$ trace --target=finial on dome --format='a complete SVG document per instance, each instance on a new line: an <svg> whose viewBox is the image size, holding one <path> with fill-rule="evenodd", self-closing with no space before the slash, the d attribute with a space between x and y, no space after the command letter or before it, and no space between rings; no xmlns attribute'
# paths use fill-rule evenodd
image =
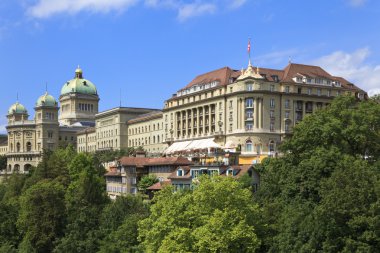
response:
<svg viewBox="0 0 380 253"><path fill-rule="evenodd" d="M82 79L83 77L82 78L83 72L81 68L80 67L78 63L78 66L76 70L75 71L75 78L77 78Z"/></svg>

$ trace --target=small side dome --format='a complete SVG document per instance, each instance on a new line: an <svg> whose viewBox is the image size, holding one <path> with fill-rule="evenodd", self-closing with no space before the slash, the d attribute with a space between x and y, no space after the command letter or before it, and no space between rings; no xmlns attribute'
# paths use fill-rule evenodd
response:
<svg viewBox="0 0 380 253"><path fill-rule="evenodd" d="M46 92L45 94L39 97L36 103L36 107L46 106L51 107L55 107L57 106L57 102L54 97L49 94Z"/></svg>
<svg viewBox="0 0 380 253"><path fill-rule="evenodd" d="M8 115L17 114L27 114L27 110L26 109L23 105L18 102L17 102L11 106L8 111Z"/></svg>
<svg viewBox="0 0 380 253"><path fill-rule="evenodd" d="M75 71L75 78L66 82L62 87L61 91L61 95L63 95L71 93L75 93L91 95L97 95L97 90L95 85L90 81L83 78L83 73L82 69L78 66L78 67Z"/></svg>

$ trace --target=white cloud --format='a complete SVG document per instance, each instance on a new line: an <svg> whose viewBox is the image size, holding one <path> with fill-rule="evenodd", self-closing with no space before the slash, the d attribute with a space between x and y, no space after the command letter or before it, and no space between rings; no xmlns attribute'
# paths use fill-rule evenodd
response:
<svg viewBox="0 0 380 253"><path fill-rule="evenodd" d="M238 8L245 4L248 1L246 0L230 0L229 7L233 9Z"/></svg>
<svg viewBox="0 0 380 253"><path fill-rule="evenodd" d="M188 19L189 18L206 14L210 14L214 13L216 9L216 5L207 3L202 4L200 3L193 3L191 4L186 4L180 7L178 11L178 18L180 21L184 21Z"/></svg>
<svg viewBox="0 0 380 253"><path fill-rule="evenodd" d="M78 13L82 11L87 11L97 13L106 13L112 11L122 11L136 4L139 0L38 0L36 3L28 8L27 11L30 15L36 18L47 18L57 14L66 14L73 15Z"/></svg>
<svg viewBox="0 0 380 253"><path fill-rule="evenodd" d="M368 1L366 0L348 0L348 2L351 6L358 7L363 5Z"/></svg>
<svg viewBox="0 0 380 253"><path fill-rule="evenodd" d="M341 51L337 51L330 54L322 57L312 62L313 64L318 65L327 70L331 74L335 76L341 76L346 79L354 83L359 87L367 91L369 95L372 95L380 92L380 65L376 65L372 64L366 62L371 53L368 48L361 48L351 53Z"/></svg>
<svg viewBox="0 0 380 253"><path fill-rule="evenodd" d="M290 49L286 50L278 51L273 51L273 52L255 57L254 57L253 61L257 63L253 63L254 65L257 64L263 66L263 65L267 66L274 65L282 65L286 62L288 62L291 57L295 55L299 55L301 52L297 49ZM254 45L252 45L253 50L254 52Z"/></svg>
<svg viewBox="0 0 380 253"><path fill-rule="evenodd" d="M40 19L48 18L60 14L74 15L84 11L92 13L107 13L112 11L121 12L139 3L143 3L144 6L150 8L163 8L175 10L177 13L177 18L181 21L183 21L193 17L215 13L217 9L226 10L231 10L239 8L247 2L247 0L193 0L189 1L179 0L35 0L33 5L26 5L27 13L31 16Z"/></svg>

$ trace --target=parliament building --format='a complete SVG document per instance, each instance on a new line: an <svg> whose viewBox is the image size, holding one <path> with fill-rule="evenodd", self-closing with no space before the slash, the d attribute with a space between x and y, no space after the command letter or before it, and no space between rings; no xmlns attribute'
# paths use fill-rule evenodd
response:
<svg viewBox="0 0 380 253"><path fill-rule="evenodd" d="M34 119L29 119L28 110L18 101L10 107L6 116L8 120L7 131L7 140L0 142L0 154L7 156L8 161L7 168L1 168L3 173L26 172L41 161L43 150L53 150L70 142L77 147L78 152L91 152L114 149L124 149L130 147L143 147L149 156L184 156L194 161L210 162L228 162L238 165L246 165L258 163L265 157L278 155L277 147L296 124L308 115L329 105L332 99L341 95L348 95L363 99L367 97L367 93L342 77L334 76L317 66L290 63L283 69L273 69L253 67L249 61L248 68L241 70L236 70L229 67L225 67L199 75L165 101L162 109L118 107L102 112L98 112L99 98L96 87L91 81L84 79L82 70L77 67L74 78L63 84L59 98L59 102L47 92L37 99L34 109Z"/></svg>

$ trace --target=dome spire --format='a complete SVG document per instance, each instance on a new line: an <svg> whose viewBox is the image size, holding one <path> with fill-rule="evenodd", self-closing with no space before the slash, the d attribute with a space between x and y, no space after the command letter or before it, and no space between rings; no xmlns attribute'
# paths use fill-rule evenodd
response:
<svg viewBox="0 0 380 253"><path fill-rule="evenodd" d="M78 66L76 70L75 71L75 78L82 79L83 77L83 72L78 63Z"/></svg>

